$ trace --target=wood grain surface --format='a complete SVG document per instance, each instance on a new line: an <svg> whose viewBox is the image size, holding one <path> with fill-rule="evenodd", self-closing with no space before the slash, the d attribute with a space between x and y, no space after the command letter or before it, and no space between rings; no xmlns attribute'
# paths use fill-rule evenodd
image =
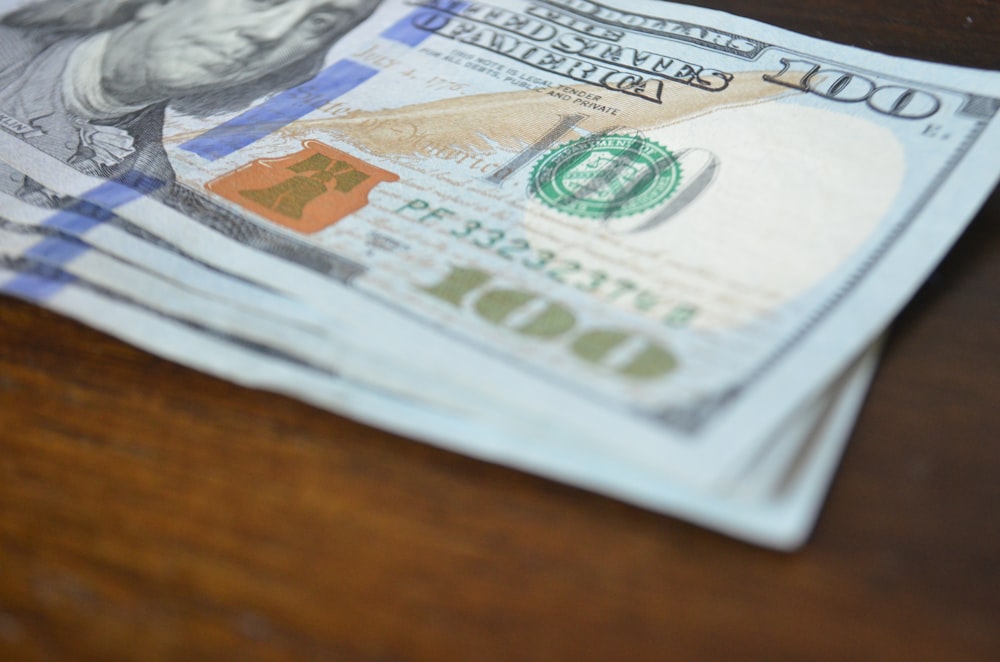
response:
<svg viewBox="0 0 1000 662"><path fill-rule="evenodd" d="M900 318L813 537L802 551L789 555L757 549L690 525L576 489L424 446L281 397L244 389L155 358L66 319L10 299L0 300L0 659L595 660L777 659L800 660L1000 660L1000 196L995 193L956 247ZM726 2L703 3L825 38L912 57L1000 69L1000 3L993 0L849 0Z"/></svg>

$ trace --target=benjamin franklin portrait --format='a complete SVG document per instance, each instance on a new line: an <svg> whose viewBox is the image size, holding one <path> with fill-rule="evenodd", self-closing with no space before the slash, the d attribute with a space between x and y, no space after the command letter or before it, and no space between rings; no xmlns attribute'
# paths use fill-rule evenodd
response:
<svg viewBox="0 0 1000 662"><path fill-rule="evenodd" d="M159 197L168 197L175 177L161 142L164 114L168 106L180 112L203 115L241 109L254 100L305 82L319 71L328 48L373 11L379 0L49 0L28 5L0 18L0 129L12 133L35 147L88 174L112 180L134 170L165 184ZM45 204L52 194L30 180L8 171L0 174L0 189L36 204Z"/></svg>

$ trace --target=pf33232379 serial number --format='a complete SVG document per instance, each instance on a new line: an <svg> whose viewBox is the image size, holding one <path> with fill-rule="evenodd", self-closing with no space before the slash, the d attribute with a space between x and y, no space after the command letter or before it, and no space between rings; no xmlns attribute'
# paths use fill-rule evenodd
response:
<svg viewBox="0 0 1000 662"><path fill-rule="evenodd" d="M444 208L434 208L425 200L415 199L398 208L397 212L422 224L434 222L446 222L457 225L447 231L451 237L467 242L480 249L489 251L526 269L542 273L551 280L570 286L610 303L622 303L647 316L660 318L665 325L675 328L685 327L697 314L697 307L685 302L666 302L659 296L630 279L616 276L604 270L588 268L580 261L562 258L554 251L534 247L524 237L510 237L508 231L490 227L476 219L460 220L454 218L454 212Z"/></svg>

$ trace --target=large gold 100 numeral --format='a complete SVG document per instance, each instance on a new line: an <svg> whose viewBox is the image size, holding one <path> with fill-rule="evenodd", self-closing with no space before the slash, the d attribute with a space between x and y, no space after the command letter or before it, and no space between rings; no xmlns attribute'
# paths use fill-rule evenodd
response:
<svg viewBox="0 0 1000 662"><path fill-rule="evenodd" d="M602 367L624 377L639 379L653 379L665 376L676 368L677 362L672 353L656 342L624 329L606 328L578 329L576 316L566 307L558 303L547 302L537 293L517 289L488 287L492 277L491 273L475 268L454 267L440 282L420 289L436 298L458 308L470 308L485 322L508 329L513 333L541 341L562 340L575 357L590 364Z"/></svg>

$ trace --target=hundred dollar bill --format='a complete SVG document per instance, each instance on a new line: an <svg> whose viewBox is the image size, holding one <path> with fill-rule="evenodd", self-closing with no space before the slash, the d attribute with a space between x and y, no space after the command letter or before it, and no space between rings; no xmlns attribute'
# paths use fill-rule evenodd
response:
<svg viewBox="0 0 1000 662"><path fill-rule="evenodd" d="M5 214L13 220L0 219L0 252L9 263L61 270L68 278L80 279L112 296L126 298L178 321L217 333L228 339L282 355L305 366L341 379L338 362L329 353L315 317L302 320L291 302L208 270L196 261L170 251L165 245L144 243L150 238L127 233L119 224L98 226L100 231L89 234L78 230L92 226L82 206L62 211L64 223L45 225L37 223L38 208L1 196ZM845 388L835 384L822 399L796 412L792 421L764 445L725 493L737 498L772 491L791 483L796 467L822 465L832 472L832 461L805 463L801 458L810 451L820 425L829 425L820 410L830 407L831 400L846 401ZM515 441L529 423L522 412L510 412L500 418L481 414L495 412L498 403L458 402L433 382L418 392L405 393L405 397L457 414L456 405L488 405L476 411L462 411L463 416L502 430L513 419L521 424L521 432L511 431L511 439ZM363 372L354 383L365 384L365 377L374 377L378 383L366 385L391 392L399 383L380 371ZM166 272L159 274L150 270L150 264L165 264ZM293 314L289 320L274 316L274 309ZM219 289L231 295L231 300L219 298ZM97 241L96 246L84 247L83 241ZM545 422L537 422L535 430L546 429ZM826 432L824 439L836 436Z"/></svg>
<svg viewBox="0 0 1000 662"><path fill-rule="evenodd" d="M628 434L643 423L634 420L610 421L608 412L592 412L586 420L551 415L555 411L574 412L581 406L574 396L522 375L502 362L480 360L471 350L428 335L428 331L382 310L363 310L356 297L336 286L326 287L320 277L295 265L280 265L264 254L255 255L240 244L228 246L224 237L169 208L159 209L151 199L134 195L116 183L99 181L75 171L58 173L58 163L42 152L31 152L19 161L16 175L60 189L46 188L48 196L88 210L85 238L106 227L100 219L117 215L93 212L110 199L124 199L125 203L115 207L114 213L132 219L136 227L171 246L183 245L192 259L213 261L244 278L252 279L263 274L267 283L279 291L307 294L307 300L328 314L332 342L339 345L340 371L372 359L366 355L381 352L381 363L390 355L398 358L391 371L381 366L361 378L384 384L392 382L398 391L400 374L423 368L424 377L409 380L409 391L422 394L431 389L453 389L456 407L468 409L483 397L491 414L544 423L534 426L534 433L522 435L502 451L503 460L509 464L536 468L550 462L558 466L570 462L573 455L588 446L599 448L609 462L659 468L662 477L695 481L704 460L685 448L664 449L657 439L651 444L630 443ZM35 225L53 230L78 224L61 208ZM605 434L592 435L586 426L597 423L603 431L616 422L625 439L609 439ZM479 438L469 439L465 451L474 455L495 458L494 449L483 449ZM0 134L0 146L7 145L14 154L20 147ZM359 334L368 351L348 351L360 341L350 333ZM10 205L25 218L31 218L22 205ZM458 368L454 380L447 380L449 367ZM347 309L352 319L337 319ZM572 439L568 444L558 444L557 439ZM294 286L307 285L300 293ZM519 406L512 410L510 400ZM154 263L145 265L160 270ZM430 384L426 375L434 376Z"/></svg>
<svg viewBox="0 0 1000 662"><path fill-rule="evenodd" d="M3 152L26 177L4 181L10 194L44 207L59 189L107 206L145 230L153 226L222 268L357 323L371 352L397 352L416 361L433 346L442 380L484 382L513 404L586 429L579 440L671 476L712 482L732 479L787 420L873 340L951 243L996 181L1000 75L892 58L826 43L721 13L661 2L596 3L585 1L224 3L165 2L21 3L3 19L5 55L0 101ZM132 186L133 200L105 196L104 180ZM511 461L540 452L524 444L510 449Z"/></svg>
<svg viewBox="0 0 1000 662"><path fill-rule="evenodd" d="M479 438L481 448L506 449L523 433L489 421L477 421L448 409L440 410L432 403L414 401L307 365L294 357L243 340L214 325L221 320L218 314L200 321L190 310L198 307L197 295L176 291L169 302L130 297L127 287L106 287L109 281L94 272L96 260L76 266L76 274L46 262L37 254L18 246L16 241L5 241L0 252L0 291L61 312L159 355L242 384L292 395L318 406L410 436L433 439L446 446L463 448L468 438ZM834 386L800 412L769 444L773 449L750 469L737 492L696 490L638 473L650 486L637 492L649 498L649 487L657 494L654 507L756 543L789 550L801 544L808 535L874 365L873 353L849 370ZM562 466L560 478L604 492L617 467L607 467L599 457L584 453ZM798 461L789 464L772 456L795 452ZM147 282L140 284L147 293L163 295ZM171 309L184 311L180 318L171 314ZM628 481L634 483L637 476L629 470Z"/></svg>
<svg viewBox="0 0 1000 662"><path fill-rule="evenodd" d="M587 445L602 449L607 461L658 469L661 478L706 483L717 463L705 460L716 450L710 446L665 445L658 431L641 418L623 417L612 410L589 410L586 418L552 413L584 411L589 405L578 396L519 371L517 367L475 352L475 348L453 343L447 335L435 335L388 310L367 308L356 294L297 264L284 264L269 255L249 250L242 244L227 243L225 236L147 197L134 194L118 182L105 182L75 171L60 171L58 162L42 152L25 152L22 146L0 133L0 146L19 157L16 174L44 186L48 196L61 201L69 199L97 209L109 207L109 200L125 200L112 211L162 241L183 247L194 259L208 261L240 277L268 284L277 291L296 295L329 315L336 340L343 350L360 342L367 347L356 352L362 362L367 354L378 354L382 362L396 356L396 366L411 373L422 368L425 374L458 389L457 399L489 397L489 404L499 409L505 405L515 416L533 420L548 418L537 434L524 436L504 450L505 462L537 469L539 456L559 469ZM63 226L64 211L55 209L40 225L49 228ZM464 451L481 456L480 440L470 439ZM574 441L565 447L555 443L557 428L563 436L571 434ZM410 382L410 389L417 392L427 388L425 378ZM342 351L340 357L353 357L349 351ZM341 318L345 310L351 314L348 320Z"/></svg>
<svg viewBox="0 0 1000 662"><path fill-rule="evenodd" d="M208 329L235 343L242 343L269 353L277 350L283 357L340 380L337 363L324 353L322 332L314 318L302 320L289 301L228 278L160 244L146 244L150 238L128 233L120 224L98 226L99 231L89 234L78 230L90 228L85 209L64 210L64 223L46 226L37 223L38 208L0 195L6 215L15 220L0 219L0 249L8 263L62 271L66 276L115 296L138 302L160 314L201 329ZM805 484L812 499L801 496L780 498L782 511L796 513L790 523L783 520L787 536L806 534L811 519L808 503L817 508L823 482L815 479L804 481L796 477L801 473L832 472L836 457L834 440L846 441L846 427L854 419L846 402L859 403L865 379L852 373L871 371L867 368L852 370L851 386L833 384L822 398L796 412L794 418L769 440L722 496L746 501L751 496L759 502L792 485ZM529 423L521 413L491 419L480 411L462 411L464 418L502 430L513 419L521 424L521 431L509 431L515 441ZM459 402L442 395L436 402L429 391L440 385L432 383L421 391L404 394L408 399L456 414L455 404L484 404ZM385 375L371 370L352 383L392 391ZM274 309L293 315L284 327L275 328ZM807 462L803 459L816 452L814 445L825 451L826 460ZM159 275L149 271L150 264L164 264L167 270ZM85 250L80 241L96 241L98 250ZM832 423L825 412L835 407L839 417ZM365 384L364 376L373 376L382 381L376 384ZM494 412L497 404L490 402L484 411ZM231 297L220 300L220 290Z"/></svg>

